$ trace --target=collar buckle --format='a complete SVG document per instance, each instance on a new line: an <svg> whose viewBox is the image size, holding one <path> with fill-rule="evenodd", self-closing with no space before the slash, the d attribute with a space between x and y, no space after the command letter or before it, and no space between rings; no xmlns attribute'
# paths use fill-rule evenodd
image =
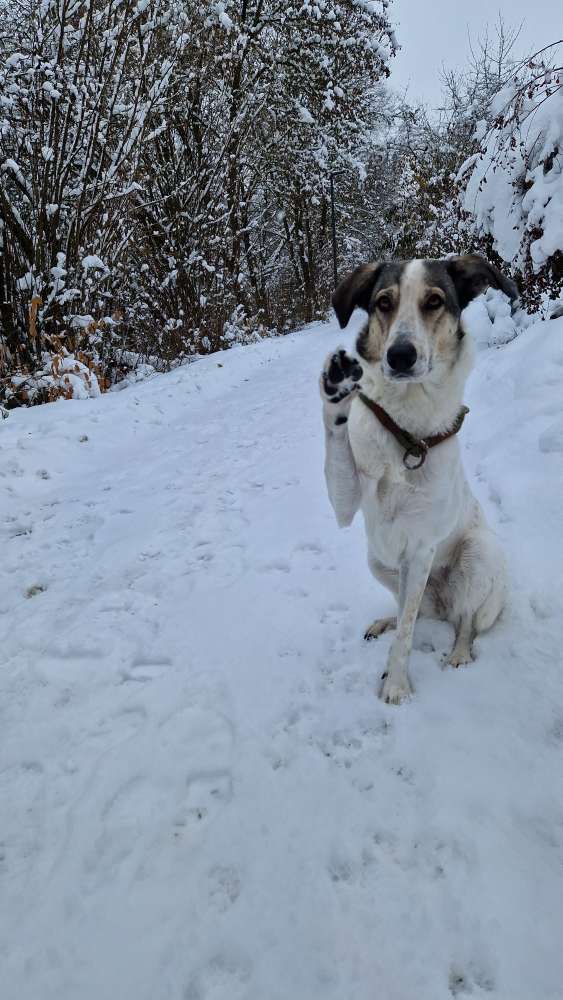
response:
<svg viewBox="0 0 563 1000"><path fill-rule="evenodd" d="M408 446L403 455L403 464L407 470L412 471L420 468L424 463L426 459L428 451L428 446L424 440L420 439L421 440L414 441ZM414 458L419 460L414 464L410 464L409 458Z"/></svg>

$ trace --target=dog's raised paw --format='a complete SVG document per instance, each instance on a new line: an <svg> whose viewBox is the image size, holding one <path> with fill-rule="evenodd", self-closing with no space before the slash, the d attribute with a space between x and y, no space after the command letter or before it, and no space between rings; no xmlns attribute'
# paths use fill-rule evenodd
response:
<svg viewBox="0 0 563 1000"><path fill-rule="evenodd" d="M361 366L357 360L351 356L342 348L328 356L325 362L321 376L321 391L325 400L331 403L338 403L344 399L356 390L363 373Z"/></svg>

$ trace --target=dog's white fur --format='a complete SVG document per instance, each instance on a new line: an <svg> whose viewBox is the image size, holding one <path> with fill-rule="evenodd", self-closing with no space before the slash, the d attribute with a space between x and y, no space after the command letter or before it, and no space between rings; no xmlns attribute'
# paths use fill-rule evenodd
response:
<svg viewBox="0 0 563 1000"><path fill-rule="evenodd" d="M320 381L326 437L325 471L329 496L340 527L350 524L358 509L362 508L367 536L369 566L376 577L396 596L398 603L397 627L379 695L388 703L398 704L412 693L408 665L415 622L419 613L448 620L454 625L456 638L449 661L454 667L472 660L471 648L474 635L491 627L503 609L506 587L504 557L464 476L457 435L430 450L421 469L407 472L403 463L403 449L354 392L336 404L329 400ZM363 362L362 392L379 403L400 427L421 438L451 429L462 404L465 381L473 363L473 345L467 334L459 344L455 364L437 352L416 307L422 264L413 260L403 273L399 311L389 330L385 351L407 328L418 352L416 378L405 382L391 378L384 361L372 363ZM390 619L373 624L370 635L375 636L395 624Z"/></svg>

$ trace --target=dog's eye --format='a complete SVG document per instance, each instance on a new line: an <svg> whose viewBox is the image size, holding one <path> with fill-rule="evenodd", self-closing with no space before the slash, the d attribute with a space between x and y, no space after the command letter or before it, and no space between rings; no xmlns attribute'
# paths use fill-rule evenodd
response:
<svg viewBox="0 0 563 1000"><path fill-rule="evenodd" d="M443 304L443 300L441 296L437 294L433 294L425 301L425 308L429 310L435 310L440 308Z"/></svg>
<svg viewBox="0 0 563 1000"><path fill-rule="evenodd" d="M393 307L392 301L390 297L386 295L381 295L377 300L376 305L378 309L382 312L386 313L391 311Z"/></svg>

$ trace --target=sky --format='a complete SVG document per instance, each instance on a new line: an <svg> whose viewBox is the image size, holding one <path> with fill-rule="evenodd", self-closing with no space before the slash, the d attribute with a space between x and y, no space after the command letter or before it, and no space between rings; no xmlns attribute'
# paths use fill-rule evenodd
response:
<svg viewBox="0 0 563 1000"><path fill-rule="evenodd" d="M469 51L468 32L475 41L483 33L488 23L492 28L500 10L507 25L518 25L524 19L524 25L517 44L517 56L523 56L563 37L563 4L561 0L514 0L495 4L487 0L470 0L469 4L453 0L394 0L390 9L401 51L393 61L391 83L400 90L408 88L409 100L423 99L436 108L440 103L440 72L442 64L449 68L462 67L467 61Z"/></svg>

